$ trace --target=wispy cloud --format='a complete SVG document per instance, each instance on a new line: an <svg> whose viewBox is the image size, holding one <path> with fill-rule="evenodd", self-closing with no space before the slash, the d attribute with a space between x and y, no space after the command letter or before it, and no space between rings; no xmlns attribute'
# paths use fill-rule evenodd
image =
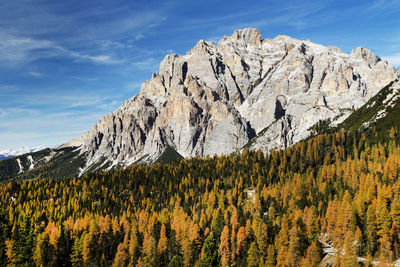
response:
<svg viewBox="0 0 400 267"><path fill-rule="evenodd" d="M133 45L125 43L119 42L120 41L105 40L101 40L100 43L101 49L105 50L122 49L129 49L134 48Z"/></svg>
<svg viewBox="0 0 400 267"><path fill-rule="evenodd" d="M385 10L388 12L396 12L396 11L400 10L400 6L398 0L375 0L377 1L373 1L371 5L366 8L365 11L371 11L375 12L381 10Z"/></svg>
<svg viewBox="0 0 400 267"><path fill-rule="evenodd" d="M124 60L120 59L116 59L109 55L98 55L94 56L80 53L68 50L60 47L59 49L66 52L65 55L70 55L71 57L81 61L87 61L100 64L119 64L124 62Z"/></svg>
<svg viewBox="0 0 400 267"><path fill-rule="evenodd" d="M136 40L140 40L144 38L145 37L144 34L140 33L138 34L133 38Z"/></svg>
<svg viewBox="0 0 400 267"><path fill-rule="evenodd" d="M27 73L28 75L36 77L40 77L44 75L43 74L39 72L31 71Z"/></svg>
<svg viewBox="0 0 400 267"><path fill-rule="evenodd" d="M116 49L125 50L133 48L132 44L127 43L121 39L139 40L145 37L146 31L163 23L167 19L161 3L158 8L147 10L129 7L125 2L119 6L106 1L95 5L73 1L67 4L62 2L49 4L45 2L33 4L28 1L22 4L17 1L2 1L0 5L0 10L8 12L0 12L0 61L2 65L18 67L37 61L36 60L60 57L70 59L76 62L84 62L96 64L118 64L123 63L130 58L125 51L118 53ZM65 8L72 11L67 13L62 12Z"/></svg>
<svg viewBox="0 0 400 267"><path fill-rule="evenodd" d="M100 79L96 77L87 77L75 76L70 77L81 81L90 82L98 81Z"/></svg>
<svg viewBox="0 0 400 267"><path fill-rule="evenodd" d="M49 41L39 40L35 40L31 38L19 38L8 34L0 33L0 59L3 63L16 65L33 61L39 57L46 56L50 56L49 52L50 53L49 49L53 48L54 45ZM50 54L55 54L53 52Z"/></svg>
<svg viewBox="0 0 400 267"><path fill-rule="evenodd" d="M90 55L70 50L59 45L52 41L46 40L39 40L28 37L22 37L12 36L8 34L0 34L0 60L4 63L14 65L26 64L42 58L65 57L80 61L87 61L100 64L117 64L122 62L120 60L115 59L108 55Z"/></svg>
<svg viewBox="0 0 400 267"><path fill-rule="evenodd" d="M103 109L103 112L111 111L112 109L116 108L118 103L122 103L122 94L115 93L107 96L104 92L106 90L99 90L95 93L91 92L83 92L77 89L74 89L69 92L49 92L49 91L26 93L18 98L14 104L20 107L24 107L22 109L8 108L4 110L14 110L16 114L23 113L30 114L45 108L50 108L57 107L56 113L63 112L63 110L73 110L78 108L96 109L96 110ZM117 91L115 90L107 90L110 91Z"/></svg>

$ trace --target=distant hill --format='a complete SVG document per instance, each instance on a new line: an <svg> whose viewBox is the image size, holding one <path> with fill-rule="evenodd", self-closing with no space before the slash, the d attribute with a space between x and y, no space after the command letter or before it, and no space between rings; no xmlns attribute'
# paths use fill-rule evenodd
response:
<svg viewBox="0 0 400 267"><path fill-rule="evenodd" d="M0 160L5 159L7 159L15 156L24 154L34 152L41 150L45 148L44 146L40 146L29 148L31 147L26 146L16 149L6 149L0 150Z"/></svg>
<svg viewBox="0 0 400 267"><path fill-rule="evenodd" d="M12 157L14 156L10 156L0 155L0 160L1 160L7 159Z"/></svg>

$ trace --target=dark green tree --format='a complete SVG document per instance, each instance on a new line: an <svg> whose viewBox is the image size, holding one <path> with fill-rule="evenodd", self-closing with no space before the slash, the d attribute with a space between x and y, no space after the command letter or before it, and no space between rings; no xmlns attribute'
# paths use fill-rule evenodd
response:
<svg viewBox="0 0 400 267"><path fill-rule="evenodd" d="M20 264L29 265L29 266L34 264L33 261L34 234L34 229L31 223L31 214L26 214L23 218L22 222L20 226L17 230L17 245L18 259L17 263Z"/></svg>
<svg viewBox="0 0 400 267"><path fill-rule="evenodd" d="M7 264L6 247L5 241L7 238L9 231L8 218L7 220L6 213L2 210L0 210L0 266L4 266Z"/></svg>
<svg viewBox="0 0 400 267"><path fill-rule="evenodd" d="M82 253L83 245L84 234L82 234L80 238L78 237L75 238L73 246L70 260L72 264L72 266L79 266L83 265L83 257Z"/></svg>
<svg viewBox="0 0 400 267"><path fill-rule="evenodd" d="M169 262L168 267L182 267L184 266L183 262L183 258L179 255L175 255L172 259L170 263Z"/></svg>
<svg viewBox="0 0 400 267"><path fill-rule="evenodd" d="M213 232L210 232L210 233L206 239L202 248L202 255L199 266L201 267L212 266L219 266L219 262L218 247L217 241L214 236Z"/></svg>
<svg viewBox="0 0 400 267"><path fill-rule="evenodd" d="M252 242L248 251L247 263L247 267L248 266L254 267L259 266L260 258L260 253L256 242Z"/></svg>
<svg viewBox="0 0 400 267"><path fill-rule="evenodd" d="M53 255L52 254L50 245L49 241L49 237L47 233L43 232L44 233L39 234L37 238L36 245L33 257L36 266L42 266L40 267L50 266L52 262Z"/></svg>

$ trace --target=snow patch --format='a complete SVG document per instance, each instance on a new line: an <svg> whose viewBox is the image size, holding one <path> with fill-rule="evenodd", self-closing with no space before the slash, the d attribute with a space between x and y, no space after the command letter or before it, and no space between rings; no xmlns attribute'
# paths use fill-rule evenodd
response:
<svg viewBox="0 0 400 267"><path fill-rule="evenodd" d="M50 155L49 155L45 157L44 158L45 162L49 162L55 155L56 153L53 151L51 151Z"/></svg>
<svg viewBox="0 0 400 267"><path fill-rule="evenodd" d="M20 159L16 159L17 162L19 166L19 170L20 169L18 173L19 174L23 172L23 166L21 164Z"/></svg>
<svg viewBox="0 0 400 267"><path fill-rule="evenodd" d="M26 146L16 149L8 149L0 150L0 155L8 156L16 156L28 153L30 153L38 151L45 149L45 147L43 146L39 146L30 148Z"/></svg>
<svg viewBox="0 0 400 267"><path fill-rule="evenodd" d="M375 121L380 119L381 118L385 117L387 113L385 109L382 109L381 111L380 109L376 116Z"/></svg>
<svg viewBox="0 0 400 267"><path fill-rule="evenodd" d="M29 169L33 169L34 167L34 161L31 155L27 156L27 158L30 162L30 164Z"/></svg>

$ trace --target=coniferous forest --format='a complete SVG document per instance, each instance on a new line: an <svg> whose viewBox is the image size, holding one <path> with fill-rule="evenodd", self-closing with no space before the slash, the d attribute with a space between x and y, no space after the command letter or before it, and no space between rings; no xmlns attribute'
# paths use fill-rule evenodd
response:
<svg viewBox="0 0 400 267"><path fill-rule="evenodd" d="M400 143L397 130L392 128L387 138L382 138L373 130L353 132L326 132L300 142L288 149L269 153L246 151L230 155L187 159L167 164L155 164L151 166L135 165L122 170L96 172L72 179L60 179L56 177L0 183L0 266L318 266L326 255L323 249L330 248L333 254L330 264L334 266L357 266L362 257L366 266L374 260L382 264L391 263L400 257Z"/></svg>

